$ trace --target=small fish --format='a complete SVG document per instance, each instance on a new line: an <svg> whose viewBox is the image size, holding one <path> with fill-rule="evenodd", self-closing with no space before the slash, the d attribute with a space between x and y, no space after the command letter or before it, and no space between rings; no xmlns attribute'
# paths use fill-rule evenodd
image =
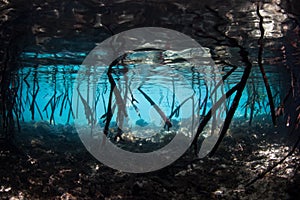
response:
<svg viewBox="0 0 300 200"><path fill-rule="evenodd" d="M140 119L136 121L136 125L143 127L147 126L149 123L148 123L144 120L142 119Z"/></svg>

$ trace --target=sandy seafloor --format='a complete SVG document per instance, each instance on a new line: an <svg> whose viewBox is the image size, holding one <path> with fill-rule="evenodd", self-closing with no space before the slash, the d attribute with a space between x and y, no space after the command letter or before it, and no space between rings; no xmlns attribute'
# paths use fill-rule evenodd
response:
<svg viewBox="0 0 300 200"><path fill-rule="evenodd" d="M139 174L124 173L110 168L97 161L84 147L75 131L68 126L53 126L46 123L22 123L22 131L15 134L14 145L18 148L14 148L6 143L1 143L0 160L0 199L20 200L25 199L163 199L290 199L296 199L300 194L300 159L298 151L264 177L248 187L244 187L247 183L289 152L297 136L288 134L288 129L280 127L274 127L262 115L250 127L246 119L235 119L216 154L210 158L206 158L192 162L194 158L190 151L168 167L151 173Z"/></svg>

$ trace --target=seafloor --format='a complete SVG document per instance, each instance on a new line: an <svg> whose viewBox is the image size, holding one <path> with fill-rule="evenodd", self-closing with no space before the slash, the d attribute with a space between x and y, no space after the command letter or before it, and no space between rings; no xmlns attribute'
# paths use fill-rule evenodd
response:
<svg viewBox="0 0 300 200"><path fill-rule="evenodd" d="M299 155L298 150L263 178L246 187L247 183L280 159L290 151L296 136L288 133L288 128L274 127L263 117L259 117L250 127L245 119L235 119L228 133L221 146L213 157L200 160L193 160L193 154L190 150L181 158L171 165L161 170L144 174L133 174L120 172L105 166L91 156L84 147L73 128L66 126L53 126L46 123L24 123L20 132L15 135L14 147L8 144L1 144L1 150L0 159L1 163L0 172L0 198L13 200L20 199L177 199L296 199L300 194L300 186Z"/></svg>

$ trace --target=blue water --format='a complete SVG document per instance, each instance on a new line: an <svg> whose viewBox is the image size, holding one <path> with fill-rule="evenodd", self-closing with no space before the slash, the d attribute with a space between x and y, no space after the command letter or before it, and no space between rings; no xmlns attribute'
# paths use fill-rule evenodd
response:
<svg viewBox="0 0 300 200"><path fill-rule="evenodd" d="M21 56L23 60L23 67L17 72L20 84L18 106L20 110L19 116L20 120L27 122L44 120L52 124L73 124L75 118L83 124L99 123L101 127L105 125L105 115L108 105L110 90L110 84L107 75L108 66L98 66L86 69L86 66L81 65L65 64L74 60L80 61L86 57L87 53L81 52L62 52L54 54L24 52ZM241 75L237 72L233 79L226 80L216 96L210 96L215 84L209 83L204 77L210 75L206 74L193 74L191 67L186 63L173 63L170 65L162 65L158 64L154 57L152 61L145 64L143 56L154 52L139 52L134 55L129 56L127 61L138 62L134 64L129 64L125 67L121 65L114 66L114 79L117 85L116 88L120 91L128 116L123 116L126 126L143 126L143 124L139 125L138 120L143 120L148 127L161 127L164 123L160 115L138 89L140 87L158 106L165 114L166 116L170 116L174 110L188 97L193 97L181 106L178 112L172 114L172 119L176 121L181 121L195 115L201 116L205 115L216 101L237 82L236 77ZM254 104L254 115L269 114L268 100L262 84L257 83L255 87L259 93L260 100ZM245 90L234 117L250 116L250 108L248 96L250 93ZM115 111L110 123L116 123L122 115L116 106L117 101L115 96L112 101ZM89 121L84 104L84 100L88 104L93 113L93 122ZM226 105L221 112L221 117L224 119L226 111L229 107L233 98L233 96L226 101ZM205 107L200 105L202 105L206 95L206 89L205 84L209 86L208 91L208 100ZM253 87L250 77L248 85ZM277 98L275 96L275 103L279 103ZM81 71L86 71L87 73L82 75ZM126 72L124 72L124 68L128 68ZM220 74L226 73L220 70ZM56 64L51 64L55 60ZM224 65L222 69L227 69ZM192 77L197 75L197 79ZM76 87L80 88L78 91Z"/></svg>

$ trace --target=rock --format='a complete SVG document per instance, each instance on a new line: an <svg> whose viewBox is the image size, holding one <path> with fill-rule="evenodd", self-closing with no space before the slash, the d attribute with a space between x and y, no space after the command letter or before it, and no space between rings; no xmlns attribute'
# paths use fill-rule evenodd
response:
<svg viewBox="0 0 300 200"><path fill-rule="evenodd" d="M37 133L51 133L51 124L50 126L49 122L45 121L38 121L40 122L36 122L34 125L35 129L39 132Z"/></svg>
<svg viewBox="0 0 300 200"><path fill-rule="evenodd" d="M65 193L62 195L61 195L60 199L63 200L74 200L78 199L71 194L67 192Z"/></svg>
<svg viewBox="0 0 300 200"><path fill-rule="evenodd" d="M143 119L140 119L136 121L136 125L143 127L148 126L146 125L150 124Z"/></svg>

